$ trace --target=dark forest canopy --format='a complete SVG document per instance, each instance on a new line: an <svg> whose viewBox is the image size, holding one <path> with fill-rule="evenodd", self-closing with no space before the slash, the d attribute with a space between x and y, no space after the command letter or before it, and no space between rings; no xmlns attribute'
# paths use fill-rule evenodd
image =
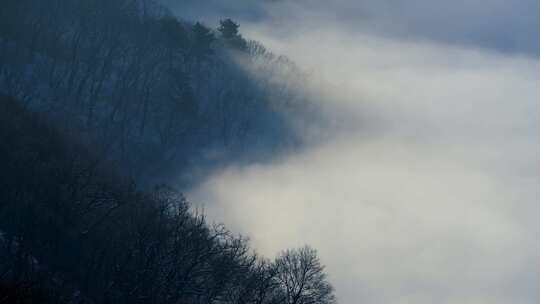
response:
<svg viewBox="0 0 540 304"><path fill-rule="evenodd" d="M229 19L222 20L219 29L212 29L202 24L182 21L152 1L116 0L71 1L6 0L0 13L0 91L18 99L66 133L110 161L112 166L125 170L138 181L168 181L180 173L190 183L186 168L199 169L228 160L260 159L295 146L300 140L290 122L301 119L300 109L306 110L306 101L289 87L303 78L302 73L286 58L273 55L258 43L244 39L239 32L239 25ZM263 74L269 77L254 77Z"/></svg>
<svg viewBox="0 0 540 304"><path fill-rule="evenodd" d="M289 87L295 81L301 81L303 76L289 60L269 53L262 45L241 36L237 22L224 18L217 29L179 19L152 1L138 0L4 0L0 12L0 211L0 303L193 303L322 304L336 302L315 250L309 247L284 251L273 261L256 254L245 238L233 234L222 225L211 224L177 190L156 181L176 181L177 175L194 176L193 169L231 161L261 157L292 147L299 142L291 122L292 117L299 119L308 104ZM291 81L275 81L282 76ZM265 73L266 77L257 77L257 73Z"/></svg>

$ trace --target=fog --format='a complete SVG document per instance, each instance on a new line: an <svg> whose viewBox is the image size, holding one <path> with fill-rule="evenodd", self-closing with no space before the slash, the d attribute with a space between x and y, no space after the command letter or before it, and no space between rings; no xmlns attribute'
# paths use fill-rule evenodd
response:
<svg viewBox="0 0 540 304"><path fill-rule="evenodd" d="M507 53L507 35L499 21L512 19L527 2L518 0L514 9L503 2L492 1L450 4L414 1L426 11L420 12L408 7L399 14L400 3L343 1L334 2L335 10L318 3L306 7L307 2L281 3L276 11L269 11L267 6L254 8L262 16L256 20L239 16L245 35L261 41L274 52L287 55L310 74L310 82L301 90L322 107L327 118L332 121L311 144L297 152L266 163L230 167L217 171L188 195L192 200L202 203L211 220L227 223L234 231L247 234L257 250L268 256L274 256L279 249L310 244L318 249L342 304L364 303L535 303L540 294L535 289L540 277L540 247L537 242L540 226L537 222L540 173L540 143L537 135L540 129L540 62L534 57L534 37L526 33L516 33L527 42ZM347 8L359 9L363 4L367 12L355 22L346 14ZM482 22L473 22L477 16L493 16L485 23L494 27L488 31ZM440 12L450 12L441 20L427 8ZM515 21L508 28L521 29L522 21ZM464 23L446 19L452 16L464 18ZM358 26L367 23L379 26L364 29ZM445 33L440 37L432 37L430 33ZM304 132L312 138L311 128Z"/></svg>

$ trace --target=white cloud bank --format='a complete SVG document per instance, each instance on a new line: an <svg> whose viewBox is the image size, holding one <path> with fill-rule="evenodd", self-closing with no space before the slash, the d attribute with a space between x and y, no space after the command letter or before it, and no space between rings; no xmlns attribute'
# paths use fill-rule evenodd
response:
<svg viewBox="0 0 540 304"><path fill-rule="evenodd" d="M210 203L205 207L209 216L251 237L256 248L270 257L283 248L309 244L318 248L342 304L368 303L373 304L427 304L536 303L540 296L540 220L540 98L540 61L525 57L513 57L476 49L453 47L418 41L402 41L353 32L329 24L312 31L291 32L286 35L258 25L245 26L250 36L262 41L278 53L285 53L318 78L308 91L321 102L330 116L348 120L313 147L269 164L232 167L217 172L189 195L194 201Z"/></svg>

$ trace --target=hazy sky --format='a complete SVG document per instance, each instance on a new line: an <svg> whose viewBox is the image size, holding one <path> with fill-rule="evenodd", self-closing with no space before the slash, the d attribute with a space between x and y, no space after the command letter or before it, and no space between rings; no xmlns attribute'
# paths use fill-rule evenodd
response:
<svg viewBox="0 0 540 304"><path fill-rule="evenodd" d="M182 1L193 15L202 14L210 23L223 14L240 20L245 35L263 42L275 52L289 56L312 76L303 92L322 105L327 116L341 121L316 143L296 153L268 163L226 168L217 172L190 194L191 200L205 203L207 213L214 219L250 236L256 249L270 256L284 248L310 244L317 248L335 286L340 303L399 304L403 303L426 304L536 303L540 296L540 224L538 220L540 189L540 62L536 57L540 50L535 31L540 25L536 16L540 3L526 0L500 1L367 0L236 1L214 0L212 6L189 6L190 1Z"/></svg>
<svg viewBox="0 0 540 304"><path fill-rule="evenodd" d="M521 52L534 55L540 55L540 40L536 39L537 33L540 23L537 13L540 9L540 2L535 0L456 0L450 1L432 0L259 0L160 0L173 8L182 16L196 20L204 20L211 24L224 17L231 17L244 22L257 22L272 26L275 33L289 34L303 30L315 31L330 25L337 25L359 31L402 38L423 39L435 40L440 43L461 44L471 46L480 46L506 52Z"/></svg>

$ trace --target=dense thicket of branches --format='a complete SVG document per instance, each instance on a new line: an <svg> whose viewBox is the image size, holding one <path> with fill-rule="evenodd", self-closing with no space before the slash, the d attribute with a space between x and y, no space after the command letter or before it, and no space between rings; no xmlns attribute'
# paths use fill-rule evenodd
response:
<svg viewBox="0 0 540 304"><path fill-rule="evenodd" d="M202 214L193 211L183 195L165 186L160 186L149 192L142 192L114 176L103 173L102 163L81 150L78 146L65 142L60 133L40 122L36 116L21 108L20 103L8 97L0 97L0 168L0 299L0 303L107 303L192 303L323 304L335 302L314 249L307 248L285 251L273 262L257 256L242 237L233 235L221 225L209 225Z"/></svg>
<svg viewBox="0 0 540 304"><path fill-rule="evenodd" d="M136 177L165 179L179 172L190 162L235 155L256 155L260 152L272 153L298 140L284 117L301 108L301 99L286 86L303 77L286 58L273 56L257 43L245 40L238 32L238 24L229 19L223 20L217 31L200 24L181 21L150 0L3 0L0 12L0 92L20 100L27 106L37 111L70 137L81 141L101 158L107 157L116 166ZM287 71L287 81L278 81L283 75L283 66ZM256 77L252 74L262 71L269 77Z"/></svg>

